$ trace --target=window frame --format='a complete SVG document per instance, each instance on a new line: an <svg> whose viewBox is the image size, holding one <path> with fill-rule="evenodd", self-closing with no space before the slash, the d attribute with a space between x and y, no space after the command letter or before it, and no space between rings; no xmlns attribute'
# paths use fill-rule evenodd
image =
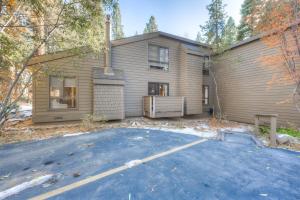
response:
<svg viewBox="0 0 300 200"><path fill-rule="evenodd" d="M166 46L162 46L157 44L152 43L148 43L147 48L147 58L148 66L149 70L155 70L167 72L169 71L170 63L170 48ZM162 49L167 49L168 51L168 55L167 53L168 58L168 62L163 62L154 60L150 60L149 55L150 55L149 52L149 47L151 46L155 46L159 48L159 49L157 53L157 54L160 59L160 51L159 51L162 47ZM161 68L163 69L153 67L152 68L150 64L151 62L163 64L167 64L167 69Z"/></svg>
<svg viewBox="0 0 300 200"><path fill-rule="evenodd" d="M78 108L79 102L79 89L78 78L75 76L65 76L53 75L49 75L48 78L48 111L77 111L80 109ZM75 107L73 108L51 108L51 99L55 98L50 96L51 88L51 77L62 78L63 80L63 81L67 78L71 78L75 79L76 91L76 98ZM64 83L63 84L64 86Z"/></svg>
<svg viewBox="0 0 300 200"><path fill-rule="evenodd" d="M148 82L148 96L158 96L163 97L165 96L155 95L150 95L149 92L149 84L157 84L158 86L157 88L156 86L156 90L158 88L159 90L159 86L162 85L167 85L167 96L170 96L169 89L170 91L170 84L166 82Z"/></svg>
<svg viewBox="0 0 300 200"><path fill-rule="evenodd" d="M203 93L202 100L202 104L206 106L210 104L210 97L209 99L210 95L210 89L209 85L203 85L202 90L203 90L202 95ZM208 94L207 97L206 99L205 96L205 87L207 87ZM205 101L207 99L207 103L206 105Z"/></svg>

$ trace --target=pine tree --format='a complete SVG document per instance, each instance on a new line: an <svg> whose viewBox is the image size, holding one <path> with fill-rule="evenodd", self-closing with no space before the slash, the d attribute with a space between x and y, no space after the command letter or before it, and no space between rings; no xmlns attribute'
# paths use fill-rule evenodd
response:
<svg viewBox="0 0 300 200"><path fill-rule="evenodd" d="M113 39L120 39L124 37L123 27L121 23L121 16L120 7L118 2L117 2L113 5L112 18L112 35Z"/></svg>
<svg viewBox="0 0 300 200"><path fill-rule="evenodd" d="M197 33L196 40L198 42L205 43L205 40L202 36L202 35L200 31Z"/></svg>
<svg viewBox="0 0 300 200"><path fill-rule="evenodd" d="M220 47L222 38L222 34L224 30L226 17L225 6L225 5L222 0L212 0L211 4L207 5L207 9L209 13L209 19L204 26L200 26L200 27L207 43L218 49Z"/></svg>
<svg viewBox="0 0 300 200"><path fill-rule="evenodd" d="M226 48L233 44L236 40L237 32L237 30L234 19L231 17L229 17L226 24L224 28L224 30L222 38L222 48Z"/></svg>
<svg viewBox="0 0 300 200"><path fill-rule="evenodd" d="M253 13L256 6L259 5L260 1L261 0L244 0L243 5L242 3L240 14L241 12L241 19L240 24L238 27L238 31L237 40L239 40L240 41L252 36L253 35L254 25Z"/></svg>
<svg viewBox="0 0 300 200"><path fill-rule="evenodd" d="M156 31L158 31L158 27L156 23L155 17L153 16L151 16L148 23L146 23L146 28L145 26L144 33L158 32Z"/></svg>

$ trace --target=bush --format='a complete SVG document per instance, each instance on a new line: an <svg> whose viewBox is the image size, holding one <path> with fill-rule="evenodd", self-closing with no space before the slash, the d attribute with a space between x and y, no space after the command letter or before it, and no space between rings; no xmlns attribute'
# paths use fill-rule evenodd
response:
<svg viewBox="0 0 300 200"><path fill-rule="evenodd" d="M298 130L296 130L292 128L277 128L277 132L282 134L286 134L291 136L300 138L300 131ZM266 135L270 133L270 128L266 126L259 126L259 130L262 135Z"/></svg>
<svg viewBox="0 0 300 200"><path fill-rule="evenodd" d="M95 126L94 125L93 115L89 114L85 115L82 119L82 127L85 129L91 129Z"/></svg>

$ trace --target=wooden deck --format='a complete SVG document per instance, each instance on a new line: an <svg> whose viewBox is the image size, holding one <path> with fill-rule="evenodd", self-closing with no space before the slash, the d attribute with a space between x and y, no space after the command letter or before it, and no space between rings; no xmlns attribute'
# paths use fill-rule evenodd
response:
<svg viewBox="0 0 300 200"><path fill-rule="evenodd" d="M144 97L143 98L143 115L150 118L175 117L182 117L184 114L184 97L178 96L146 96Z"/></svg>

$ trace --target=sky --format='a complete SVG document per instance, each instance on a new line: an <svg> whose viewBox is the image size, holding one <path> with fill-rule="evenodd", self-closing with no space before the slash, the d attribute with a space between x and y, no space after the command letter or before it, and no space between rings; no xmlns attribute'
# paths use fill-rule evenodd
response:
<svg viewBox="0 0 300 200"><path fill-rule="evenodd" d="M140 34L143 33L146 23L148 22L151 15L155 16L158 26L158 30L165 32L189 38L194 40L197 34L200 29L199 26L201 23L203 26L208 19L208 12L205 7L212 1L210 0L119 0L122 18L122 23L124 27L124 32L126 37L130 36L135 35L136 31ZM232 16L238 25L240 18L240 8L243 0L224 0L224 2L227 6L226 7L226 11L228 16Z"/></svg>

